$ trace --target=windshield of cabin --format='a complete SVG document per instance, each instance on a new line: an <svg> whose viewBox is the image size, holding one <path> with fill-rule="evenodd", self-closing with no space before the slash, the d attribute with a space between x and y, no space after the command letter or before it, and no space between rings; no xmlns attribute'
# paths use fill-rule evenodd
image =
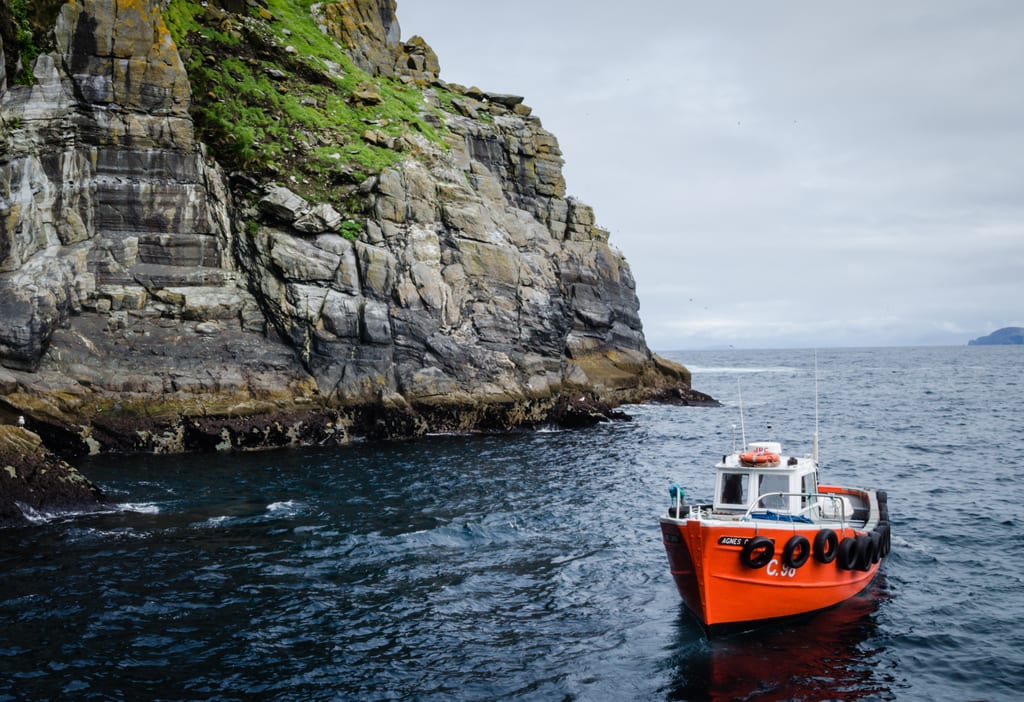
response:
<svg viewBox="0 0 1024 702"><path fill-rule="evenodd" d="M763 474L759 476L759 496L771 493L784 492L788 492L788 476L775 474ZM759 504L768 509L781 509L786 507L786 501L784 497L780 495L773 495L773 496L762 499Z"/></svg>
<svg viewBox="0 0 1024 702"><path fill-rule="evenodd" d="M749 477L747 473L724 473L722 481L722 489L720 497L720 501L724 504L746 507L748 500L748 479Z"/></svg>

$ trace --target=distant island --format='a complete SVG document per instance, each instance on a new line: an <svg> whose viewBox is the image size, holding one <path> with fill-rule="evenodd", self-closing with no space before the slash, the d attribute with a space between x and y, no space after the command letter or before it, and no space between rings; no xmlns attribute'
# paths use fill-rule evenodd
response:
<svg viewBox="0 0 1024 702"><path fill-rule="evenodd" d="M967 345L1024 345L1024 327L1004 327L986 336L981 337L969 341Z"/></svg>

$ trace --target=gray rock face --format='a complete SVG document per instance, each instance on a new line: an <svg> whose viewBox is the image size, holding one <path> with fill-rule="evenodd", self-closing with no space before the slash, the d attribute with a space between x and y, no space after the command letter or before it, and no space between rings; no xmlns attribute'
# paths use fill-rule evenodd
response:
<svg viewBox="0 0 1024 702"><path fill-rule="evenodd" d="M563 410L568 392L612 403L646 398L668 387L688 390L686 369L654 359L645 345L632 275L588 206L566 196L559 145L518 97L444 86L460 95L455 113L446 113L447 149L413 132L403 137L405 160L368 179L359 190L366 203L357 240L334 205L309 201L281 184L265 184L255 201L235 200L218 166L192 132L189 80L154 0L87 0L63 5L55 25L56 51L38 56L32 86L4 84L0 96L3 125L0 178L0 363L8 369L0 403L32 417L45 441L68 449L184 451L346 440L354 435L407 435L435 429L472 429L538 423ZM350 0L320 8L328 31L359 31L358 59L377 75L400 75L423 84L436 81L436 58L422 40L395 45L394 2Z"/></svg>
<svg viewBox="0 0 1024 702"><path fill-rule="evenodd" d="M127 296L140 301L170 283L196 281L196 269L222 270L222 246L228 240L226 202L227 193L214 168L202 158L188 113L190 91L187 76L157 8L149 3L125 2L106 3L89 1L63 5L55 26L56 53L39 56L34 66L35 85L8 85L0 100L6 140L0 170L4 188L0 198L0 292L4 313L0 328L0 361L12 368L37 370L55 329L85 310L117 308Z"/></svg>

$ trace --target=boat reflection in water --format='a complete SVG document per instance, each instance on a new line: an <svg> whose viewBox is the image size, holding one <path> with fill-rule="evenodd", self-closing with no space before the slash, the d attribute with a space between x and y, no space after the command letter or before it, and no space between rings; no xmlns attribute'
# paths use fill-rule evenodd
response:
<svg viewBox="0 0 1024 702"><path fill-rule="evenodd" d="M885 598L885 576L881 573L866 590L831 609L782 623L708 638L701 624L682 606L678 623L678 640L672 660L672 683L665 696L669 700L839 700L883 699L891 697L892 678L877 663L882 644L876 642L877 630L875 615L879 602Z"/></svg>

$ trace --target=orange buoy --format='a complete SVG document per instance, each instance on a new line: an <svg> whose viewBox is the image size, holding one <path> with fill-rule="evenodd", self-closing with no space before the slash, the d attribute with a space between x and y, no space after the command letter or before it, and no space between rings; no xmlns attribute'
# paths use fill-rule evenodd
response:
<svg viewBox="0 0 1024 702"><path fill-rule="evenodd" d="M749 466L764 465L774 466L779 464L780 455L766 451L762 449L743 453L739 456L741 464Z"/></svg>

